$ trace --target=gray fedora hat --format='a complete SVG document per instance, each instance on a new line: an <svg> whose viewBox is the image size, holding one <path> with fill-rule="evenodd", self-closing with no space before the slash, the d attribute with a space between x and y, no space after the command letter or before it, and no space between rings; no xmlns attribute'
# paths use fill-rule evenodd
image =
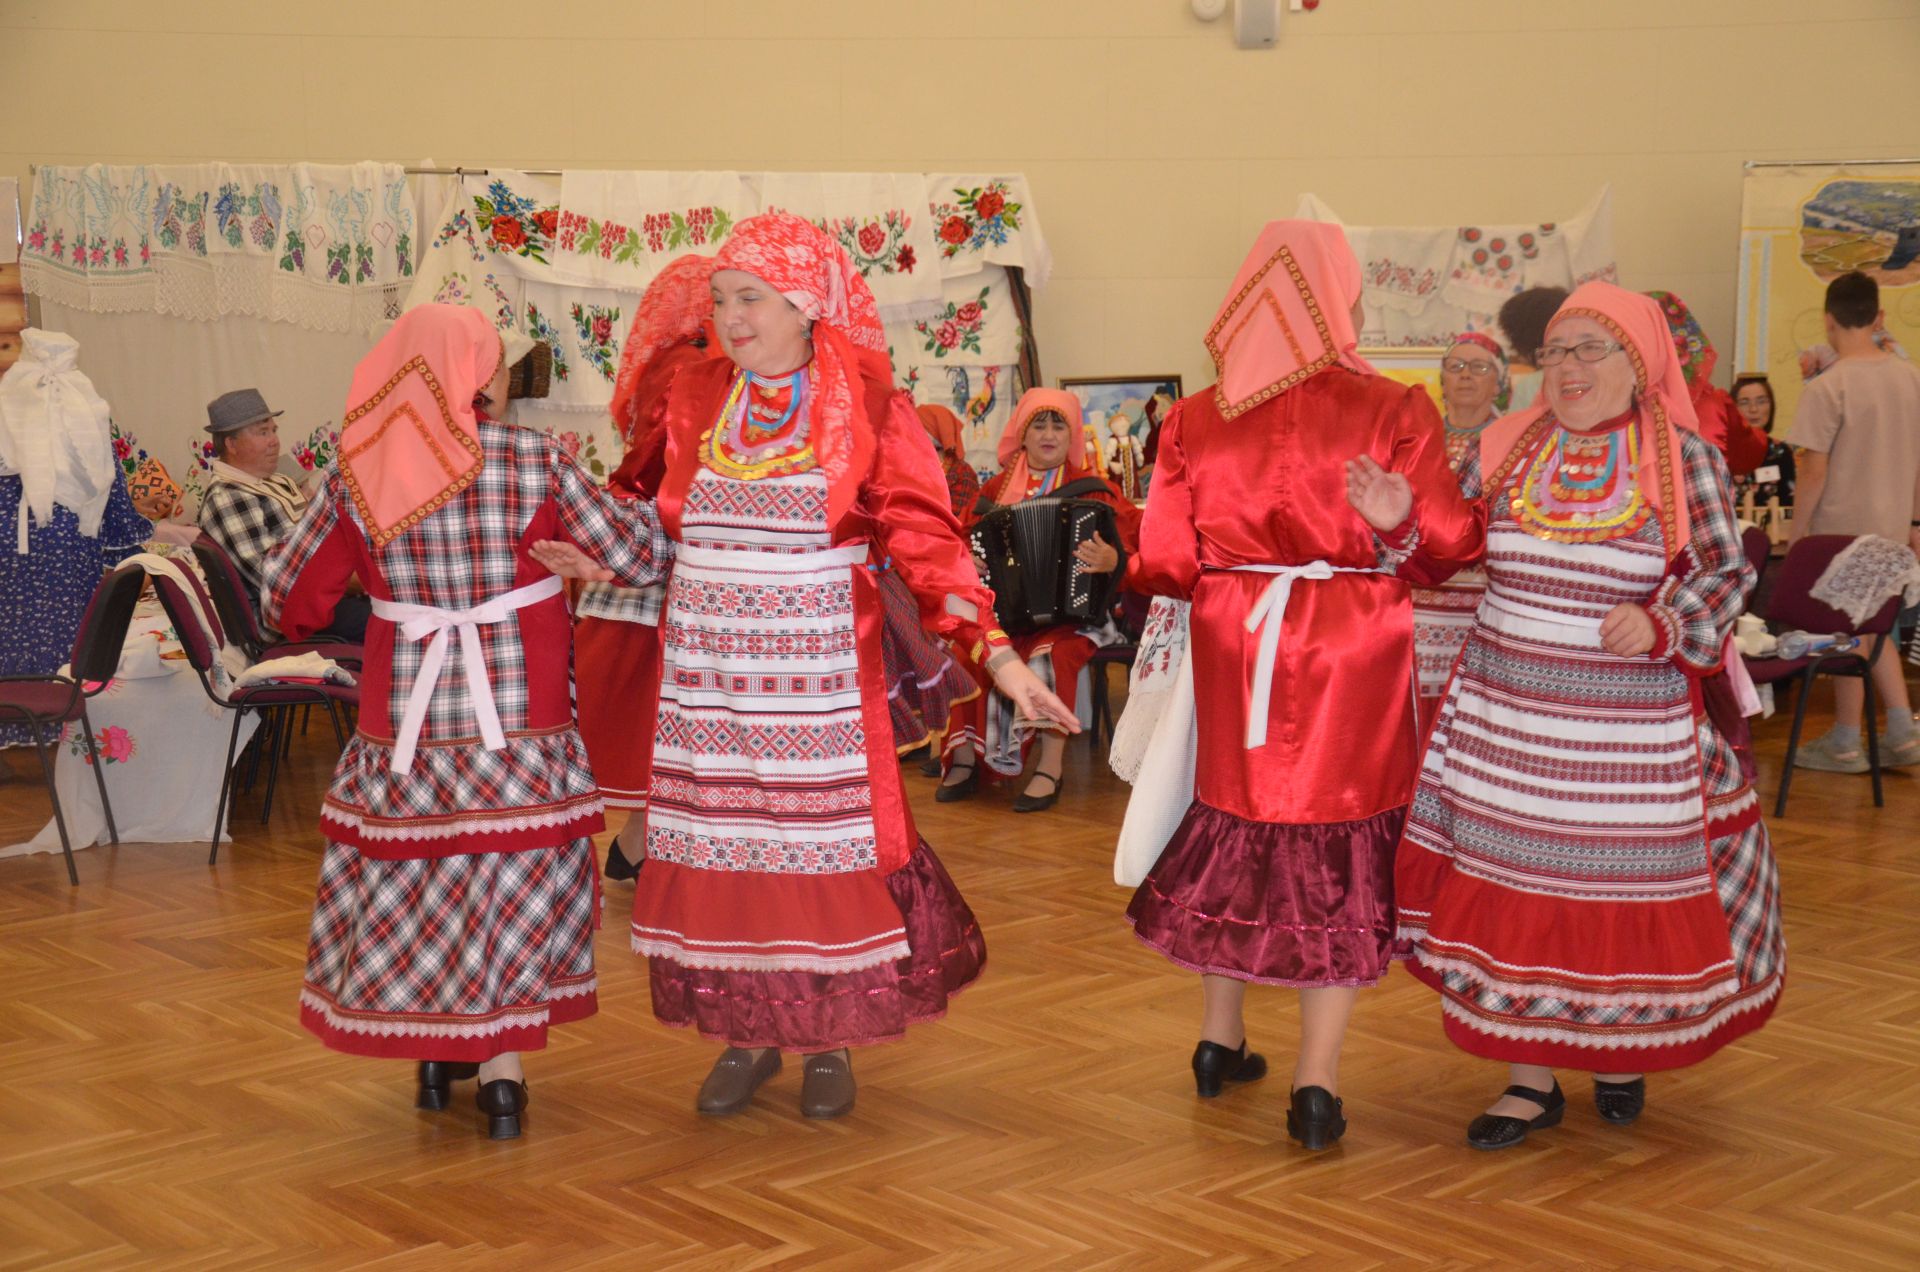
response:
<svg viewBox="0 0 1920 1272"><path fill-rule="evenodd" d="M261 394L255 387L229 391L208 404L209 423L204 429L211 434L229 433L284 413L270 410Z"/></svg>

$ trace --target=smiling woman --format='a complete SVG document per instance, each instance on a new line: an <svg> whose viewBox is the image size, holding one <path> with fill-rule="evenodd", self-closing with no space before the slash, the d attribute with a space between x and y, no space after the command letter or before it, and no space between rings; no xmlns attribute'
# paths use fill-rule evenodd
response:
<svg viewBox="0 0 1920 1272"><path fill-rule="evenodd" d="M1578 289L1553 321L1538 356L1545 382L1538 406L1488 426L1461 473L1487 524L1487 592L1448 686L1425 755L1396 870L1400 938L1414 975L1442 994L1444 1030L1465 1051L1510 1063L1510 1087L1466 1131L1474 1148L1503 1149L1562 1119L1566 1103L1551 1066L1590 1070L1599 1115L1618 1124L1635 1120L1645 1102L1644 1072L1692 1064L1767 1021L1785 975L1776 868L1757 800L1720 720L1695 709L1724 699L1701 685L1720 673L1726 640L1751 578L1732 513L1726 469L1717 450L1694 433L1691 398L1658 304L1605 282Z"/></svg>

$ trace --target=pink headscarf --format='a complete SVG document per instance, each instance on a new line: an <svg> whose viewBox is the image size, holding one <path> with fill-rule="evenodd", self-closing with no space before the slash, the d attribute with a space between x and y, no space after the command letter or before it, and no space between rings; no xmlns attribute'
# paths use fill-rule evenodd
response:
<svg viewBox="0 0 1920 1272"><path fill-rule="evenodd" d="M1659 512L1669 560L1678 556L1690 540L1689 521L1678 430L1698 431L1697 419L1679 355L1658 301L1600 280L1582 284L1564 302L1547 329L1574 315L1589 318L1604 327L1623 348L1633 367L1636 385L1635 405L1640 457L1637 478L1641 492ZM1493 421L1481 433L1482 469L1488 476L1486 491L1499 491L1510 474L1511 464L1525 457L1536 430L1551 423L1551 408L1543 399L1536 405Z"/></svg>
<svg viewBox="0 0 1920 1272"><path fill-rule="evenodd" d="M1016 404L1007 426L997 444L997 456L1003 472L990 482L998 502L1015 503L1025 498L1031 474L1024 447L1024 439L1028 426L1037 414L1047 411L1057 412L1063 417L1073 438L1085 439L1084 417L1078 398L1068 391L1036 387L1026 391ZM1061 485L1088 475L1092 471L1084 441L1078 446L1071 439L1062 466Z"/></svg>
<svg viewBox="0 0 1920 1272"><path fill-rule="evenodd" d="M477 478L483 466L474 399L493 377L505 352L499 334L483 314L466 306L427 304L406 311L355 369L339 443L338 462L342 477L375 547L383 546L462 492Z"/></svg>
<svg viewBox="0 0 1920 1272"><path fill-rule="evenodd" d="M636 425L639 388L644 371L661 352L696 335L710 319L712 310L709 282L714 265L711 257L691 253L674 259L651 281L639 303L621 358L609 411L622 436L630 442Z"/></svg>
<svg viewBox="0 0 1920 1272"><path fill-rule="evenodd" d="M891 383L886 339L872 293L844 250L822 230L800 217L776 210L739 221L713 262L713 271L739 270L763 280L814 321L812 339L817 375L813 381L812 436L815 455L831 486L829 516L836 517L851 501L853 492L846 477L865 474L874 449L874 425L867 417L863 379Z"/></svg>
<svg viewBox="0 0 1920 1272"><path fill-rule="evenodd" d="M1364 374L1373 369L1354 352L1358 340L1350 313L1361 295L1361 269L1339 226L1302 220L1279 220L1268 223L1244 261L1204 340L1217 368L1216 401L1224 418L1230 419L1337 363Z"/></svg>

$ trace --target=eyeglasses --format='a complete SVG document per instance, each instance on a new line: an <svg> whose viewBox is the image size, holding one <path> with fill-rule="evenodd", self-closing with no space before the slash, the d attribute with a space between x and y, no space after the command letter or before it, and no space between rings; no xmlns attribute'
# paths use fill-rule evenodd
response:
<svg viewBox="0 0 1920 1272"><path fill-rule="evenodd" d="M1623 350L1624 346L1616 342L1588 341L1572 346L1544 346L1536 351L1535 366L1547 367L1559 364L1570 354L1582 363L1595 364Z"/></svg>
<svg viewBox="0 0 1920 1272"><path fill-rule="evenodd" d="M1453 374L1470 374L1476 377L1485 378L1496 374L1498 369L1495 363L1487 361L1471 361L1455 358L1449 358L1442 361L1441 366L1445 372Z"/></svg>

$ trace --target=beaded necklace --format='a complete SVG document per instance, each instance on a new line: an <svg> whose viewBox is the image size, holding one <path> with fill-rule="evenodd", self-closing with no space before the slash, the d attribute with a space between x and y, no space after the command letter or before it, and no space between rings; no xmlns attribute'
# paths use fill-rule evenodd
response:
<svg viewBox="0 0 1920 1272"><path fill-rule="evenodd" d="M734 379L714 427L706 434L707 463L715 471L744 481L805 471L814 467L814 453L810 442L809 379L805 367L785 377L761 377L743 370ZM790 391L784 408L776 406L782 390ZM764 402L753 400L756 393Z"/></svg>
<svg viewBox="0 0 1920 1272"><path fill-rule="evenodd" d="M1629 411L1624 427L1606 427L1590 433L1575 433L1560 425L1536 454L1512 494L1509 507L1520 528L1536 537L1566 543L1594 543L1632 535L1644 525L1653 510L1638 486L1639 442Z"/></svg>

